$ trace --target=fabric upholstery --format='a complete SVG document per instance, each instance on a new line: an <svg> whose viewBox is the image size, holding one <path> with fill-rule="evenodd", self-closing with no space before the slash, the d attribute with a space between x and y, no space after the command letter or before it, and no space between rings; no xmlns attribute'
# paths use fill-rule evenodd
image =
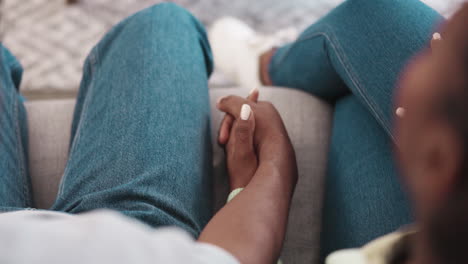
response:
<svg viewBox="0 0 468 264"><path fill-rule="evenodd" d="M29 171L33 187L33 194L36 207L47 209L53 204L64 169L67 161L72 117L75 101L68 98L68 100L36 101L26 102L25 105L27 110L29 137Z"/></svg>
<svg viewBox="0 0 468 264"><path fill-rule="evenodd" d="M331 125L331 107L326 103L308 94L297 90L280 88L261 88L260 95L260 100L272 101L279 111L284 121L296 151L299 173L299 180L291 207L289 222L282 258L285 263L315 263L318 259L318 251L323 190L326 162ZM56 196L58 185L63 173L67 161L70 132L70 127L75 101L70 99L35 101L25 102L28 114L29 136L29 169L33 187L33 191L36 207L46 209L50 207ZM216 142L218 128L223 116L215 107L216 102L219 97L230 94L247 95L247 90L236 88L210 89L212 114L212 130L214 177L215 207L216 211L224 204L228 194L228 188L223 149Z"/></svg>

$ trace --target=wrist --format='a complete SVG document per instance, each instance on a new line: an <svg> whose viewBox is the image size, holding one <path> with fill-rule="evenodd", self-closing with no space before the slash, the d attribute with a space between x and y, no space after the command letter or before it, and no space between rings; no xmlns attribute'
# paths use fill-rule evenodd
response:
<svg viewBox="0 0 468 264"><path fill-rule="evenodd" d="M230 191L232 191L238 188L243 188L247 186L251 180L253 176L254 175L258 165L256 163L255 165L255 169L252 169L248 170L244 167L235 169L231 168L228 170L229 180Z"/></svg>
<svg viewBox="0 0 468 264"><path fill-rule="evenodd" d="M269 160L261 162L259 168L258 172L253 176L260 181L271 183L278 185L285 192L293 192L298 180L297 169L295 158L293 158L291 162L284 162L284 160Z"/></svg>

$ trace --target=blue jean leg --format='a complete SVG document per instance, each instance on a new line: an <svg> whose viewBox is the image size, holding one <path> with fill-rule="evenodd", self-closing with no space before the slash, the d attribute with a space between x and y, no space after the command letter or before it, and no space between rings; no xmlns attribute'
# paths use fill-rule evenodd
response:
<svg viewBox="0 0 468 264"><path fill-rule="evenodd" d="M27 123L26 112L18 90L21 81L22 71L22 67L11 53L0 43L0 212L15 210L31 207L33 206L31 187L27 164Z"/></svg>
<svg viewBox="0 0 468 264"><path fill-rule="evenodd" d="M399 178L393 159L392 142L369 112L365 109L356 96L350 95L344 97L337 102L335 106L327 172L328 176L324 202L321 244L322 258L338 249L362 246L364 244L378 237L394 231L400 227L411 222L411 209Z"/></svg>
<svg viewBox="0 0 468 264"><path fill-rule="evenodd" d="M443 20L439 14L418 0L348 0L303 32L297 41L278 49L273 58L270 67L270 74L274 84L297 88L311 93L336 104L329 156L324 205L321 250L322 257L337 249L353 247L358 247L376 237L382 235L410 222L411 218L408 202L400 187L399 177L391 154L393 137L392 130L392 122L394 111L392 100L394 90L397 86L400 73L412 56L426 47L432 33Z"/></svg>
<svg viewBox="0 0 468 264"><path fill-rule="evenodd" d="M399 75L408 61L428 44L433 32L443 19L438 13L418 0L348 0L336 8L327 15L304 31L297 41L278 49L270 65L270 74L274 84L301 89L328 100L333 101L350 92L353 93L378 122L388 135L393 139L391 123L395 112L393 106L392 98L394 90L398 85Z"/></svg>
<svg viewBox="0 0 468 264"><path fill-rule="evenodd" d="M60 187L58 197L52 209L72 213L80 213L99 208L107 208L119 211L154 227L170 225L178 226L197 236L212 215L212 205L210 123L210 112L207 80L213 68L210 49L203 26L185 10L175 4L165 3L144 10L128 18L114 27L92 51L85 64L85 70L79 93L72 126L72 136L69 158Z"/></svg>

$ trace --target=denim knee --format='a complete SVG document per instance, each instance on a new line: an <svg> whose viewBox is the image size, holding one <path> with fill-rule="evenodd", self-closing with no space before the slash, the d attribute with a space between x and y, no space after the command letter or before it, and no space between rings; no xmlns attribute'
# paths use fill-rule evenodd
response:
<svg viewBox="0 0 468 264"><path fill-rule="evenodd" d="M189 28L195 28L194 25L198 26L199 23L188 10L176 4L172 3L161 3L152 6L135 14L133 18L137 24L142 25L142 30L152 28L152 25L169 25L163 28L168 29L168 34L177 34L177 30L173 30L176 28L183 27L185 30ZM164 29L159 27L159 30Z"/></svg>
<svg viewBox="0 0 468 264"><path fill-rule="evenodd" d="M164 2L166 3L162 3L156 4L148 8L151 12L152 13L156 15L159 15L167 13L171 13L171 17L178 16L187 16L187 15L191 16L190 12L186 9L177 4L170 2Z"/></svg>
<svg viewBox="0 0 468 264"><path fill-rule="evenodd" d="M201 51L204 55L208 73L211 73L213 67L211 53L205 29L200 22L185 9L173 3L161 3L140 11L119 23L109 31L93 50L86 62L85 69L87 64L94 65L100 65L103 61L117 56L123 61L125 57L130 60L137 58L144 52L146 57L162 53L171 54L174 56L185 56L180 52L189 54L194 52L196 48L202 47ZM114 61L114 64L121 63ZM194 48L186 48L190 46Z"/></svg>
<svg viewBox="0 0 468 264"><path fill-rule="evenodd" d="M412 10L414 8L419 8L426 5L419 0L371 0L373 1L365 0L348 0L347 3L351 6L358 8L362 10L368 10L374 12L384 12L388 14L388 12L393 12L398 15L400 12L404 11L405 13Z"/></svg>
<svg viewBox="0 0 468 264"><path fill-rule="evenodd" d="M196 39L200 33L206 35L202 25L185 9L173 3L161 3L142 10L127 18L116 25L108 32L92 51L85 64L96 64L104 59L105 54L109 53L111 49L140 49L146 46L154 46L156 42L160 44L167 43L167 40L180 40L184 38Z"/></svg>
<svg viewBox="0 0 468 264"><path fill-rule="evenodd" d="M130 23L138 23L138 30L144 32L143 34L139 34L146 38L150 36L156 39L160 38L171 39L181 41L186 40L187 43L201 45L205 60L208 76L213 70L213 66L211 50L208 40L206 31L202 23L187 10L179 5L172 3L160 3L146 9L136 14L133 18L134 20Z"/></svg>

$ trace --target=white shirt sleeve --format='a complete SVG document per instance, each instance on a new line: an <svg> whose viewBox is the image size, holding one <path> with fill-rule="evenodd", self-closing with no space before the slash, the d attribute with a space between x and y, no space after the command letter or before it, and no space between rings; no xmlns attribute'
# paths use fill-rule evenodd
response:
<svg viewBox="0 0 468 264"><path fill-rule="evenodd" d="M214 245L194 241L189 234L182 230L174 227L161 228L153 229L137 221L114 212L101 210L79 215L70 215L61 213L45 211L22 211L0 214L0 263L45 263L49 264L74 263L137 263L141 264L152 263L236 264L240 262L226 251Z"/></svg>

